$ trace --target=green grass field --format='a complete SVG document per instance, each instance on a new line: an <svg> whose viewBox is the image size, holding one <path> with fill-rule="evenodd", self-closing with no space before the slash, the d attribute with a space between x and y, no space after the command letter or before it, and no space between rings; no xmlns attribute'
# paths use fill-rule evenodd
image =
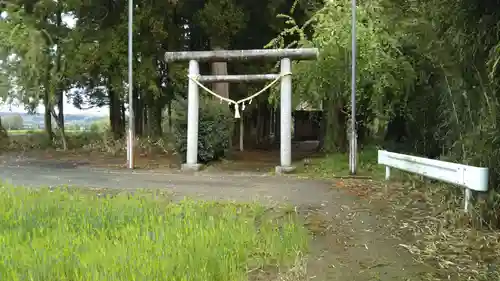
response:
<svg viewBox="0 0 500 281"><path fill-rule="evenodd" d="M320 158L313 158L310 165L304 167L299 166L298 172L300 175L317 178L324 178L347 177L349 176L349 153L333 153ZM358 151L357 168L357 176L364 177L370 177L374 179L383 179L385 174L385 167L377 164L378 148L374 146L368 146L363 149Z"/></svg>
<svg viewBox="0 0 500 281"><path fill-rule="evenodd" d="M299 252L307 251L308 233L294 215L286 213L278 219L264 219L269 210L258 204L243 205L187 201L172 204L166 197L144 192L133 196L127 193L104 196L81 191L16 188L3 186L0 191L0 280L56 280L60 281L99 280L149 280L213 280L224 281L247 280L247 274L252 269L274 266L281 269L293 263Z"/></svg>

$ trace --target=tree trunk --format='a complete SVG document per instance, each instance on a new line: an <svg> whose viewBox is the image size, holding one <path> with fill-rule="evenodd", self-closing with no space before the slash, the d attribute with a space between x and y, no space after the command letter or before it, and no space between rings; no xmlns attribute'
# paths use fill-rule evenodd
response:
<svg viewBox="0 0 500 281"><path fill-rule="evenodd" d="M172 121L172 100L169 100L167 104L168 112L168 132L171 133L172 131L172 124L173 126Z"/></svg>
<svg viewBox="0 0 500 281"><path fill-rule="evenodd" d="M144 123L144 101L142 97L141 96L139 88L137 84L134 88L134 110L135 116L134 114L135 122L135 132L137 136L143 136L144 134L144 129L143 131Z"/></svg>
<svg viewBox="0 0 500 281"><path fill-rule="evenodd" d="M226 75L228 74L227 67L227 62L213 62L211 66L211 69L212 75ZM213 91L219 95L225 97L225 98L229 98L229 83L225 83L224 82L220 83L213 83L212 88ZM220 50L223 49L217 46L213 46L212 49L215 50Z"/></svg>
<svg viewBox="0 0 500 281"><path fill-rule="evenodd" d="M147 107L147 111L148 137L154 138L161 137L162 133L162 128L161 124L162 118L162 112L163 106L159 98L154 95L153 93L149 92L146 98Z"/></svg>
<svg viewBox="0 0 500 281"><path fill-rule="evenodd" d="M9 146L9 139L7 131L3 128L1 118L0 119L0 149L3 150ZM1 150L0 153L2 152Z"/></svg>
<svg viewBox="0 0 500 281"><path fill-rule="evenodd" d="M321 106L322 111L321 114L320 126L319 131L318 140L319 142L316 151L319 152L323 151L324 149L325 140L327 123L327 110L325 110L325 107ZM328 104L328 100L324 99L322 102L322 105L326 105Z"/></svg>
<svg viewBox="0 0 500 281"><path fill-rule="evenodd" d="M3 126L2 122L2 118L0 118L0 138L2 138L6 136L7 136L7 132Z"/></svg>
<svg viewBox="0 0 500 281"><path fill-rule="evenodd" d="M263 109L263 121L262 128L263 126L262 133L262 138L265 142L267 146L268 145L270 144L270 136L271 134L270 129L271 111L267 102L263 104L264 108Z"/></svg>
<svg viewBox="0 0 500 281"><path fill-rule="evenodd" d="M120 133L121 131L123 136L124 135L127 128L126 127L126 122L127 124L126 118L126 114L125 104L124 102L120 100L120 107L119 105L120 111L121 120L120 125Z"/></svg>
<svg viewBox="0 0 500 281"><path fill-rule="evenodd" d="M149 110L145 102L144 101L143 109L142 107L142 111L143 125L142 123L143 129L143 136L148 136L149 134L149 123L148 112Z"/></svg>
<svg viewBox="0 0 500 281"><path fill-rule="evenodd" d="M62 81L60 77L62 73L61 61L62 57L62 49L60 46L60 38L56 37L56 43L58 47L56 57L55 72L58 74L56 79L59 79L55 83L55 91L54 96L58 110L57 115L52 104L50 105L51 111L53 117L56 121L60 134L63 144L63 149L65 152L68 148L67 142L67 138L65 133L64 114L64 93ZM56 16L56 24L59 29L62 23L62 10L60 6L60 2L58 2L58 10Z"/></svg>
<svg viewBox="0 0 500 281"><path fill-rule="evenodd" d="M60 78L56 83L56 96L58 112L58 119L57 121L60 126L60 130L64 131L64 91L62 87L62 82ZM57 49L56 66L56 73L61 75L62 71L61 67L62 51L62 47L60 46L61 42L60 38L56 38L58 47ZM57 2L58 4L58 10L56 16L56 23L58 30L61 26L62 22L62 13L61 2Z"/></svg>
<svg viewBox="0 0 500 281"><path fill-rule="evenodd" d="M64 123L60 123L61 120L60 115L62 114L57 114L53 108L50 111L50 113L56 122L58 128L61 135L62 145L63 143L63 149L64 151L68 150L67 137L64 130Z"/></svg>
<svg viewBox="0 0 500 281"><path fill-rule="evenodd" d="M121 110L122 104L118 93L114 89L111 83L111 79L108 77L108 82L107 89L108 87L109 106L110 112L109 116L111 129L114 139L119 139L123 137L125 128L123 122L124 124L124 119L122 118L122 114Z"/></svg>
<svg viewBox="0 0 500 281"><path fill-rule="evenodd" d="M262 110L260 102L257 106L256 122L255 131L255 144L258 146L260 146L261 142L262 128Z"/></svg>
<svg viewBox="0 0 500 281"><path fill-rule="evenodd" d="M63 149L64 151L68 150L68 140L66 136L66 133L64 129L64 115L62 98L63 94L61 93L57 93L57 97L62 99L57 101L58 113L55 112L52 106L51 105L52 111L51 109L52 116L56 121L57 127L59 130L59 134L61 135L61 139L63 143ZM63 91L59 90L57 90L61 92Z"/></svg>
<svg viewBox="0 0 500 281"><path fill-rule="evenodd" d="M58 110L58 113L56 113L52 106L50 107L52 116L56 122L57 126L59 130L60 136L63 143L63 149L65 152L68 148L67 141L67 137L65 133L65 130L63 106L62 98L63 94L61 90L59 88L58 90L59 93L56 93Z"/></svg>
<svg viewBox="0 0 500 281"><path fill-rule="evenodd" d="M43 100L44 108L44 121L45 131L48 139L51 144L53 142L53 140L52 119L50 109L51 108L50 101L49 84L48 86L49 80L45 81L44 92Z"/></svg>
<svg viewBox="0 0 500 281"><path fill-rule="evenodd" d="M343 109L345 105L344 101L337 98L329 98L327 101L328 106L324 107L325 113L325 117L326 124L325 128L324 145L323 145L325 152L343 152L347 151L348 144L347 135L347 116Z"/></svg>
<svg viewBox="0 0 500 281"><path fill-rule="evenodd" d="M65 122L64 113L64 102L63 97L64 95L62 90L59 90L59 92L57 95L57 101L58 115L58 123L64 125ZM64 126L63 127L60 129L64 129Z"/></svg>

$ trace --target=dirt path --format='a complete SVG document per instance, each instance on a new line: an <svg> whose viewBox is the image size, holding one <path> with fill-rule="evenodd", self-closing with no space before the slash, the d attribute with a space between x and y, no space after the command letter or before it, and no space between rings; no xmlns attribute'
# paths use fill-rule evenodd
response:
<svg viewBox="0 0 500 281"><path fill-rule="evenodd" d="M210 200L231 200L245 202L256 200L266 203L282 203L293 204L304 215L308 228L316 235L312 244L312 253L307 266L309 280L344 280L355 281L388 280L409 281L424 280L419 277L429 269L414 264L410 255L398 245L400 241L390 237L390 233L383 226L383 221L368 202L335 186L329 181L302 180L291 177L270 176L264 173L239 173L227 174L208 172L188 174L177 172L165 173L143 172L130 172L122 170L94 169L74 163L51 160L37 161L2 157L0 161L0 178L17 185L38 186L52 186L65 185L85 187L130 189L145 188L161 188L172 192L175 199L189 197Z"/></svg>

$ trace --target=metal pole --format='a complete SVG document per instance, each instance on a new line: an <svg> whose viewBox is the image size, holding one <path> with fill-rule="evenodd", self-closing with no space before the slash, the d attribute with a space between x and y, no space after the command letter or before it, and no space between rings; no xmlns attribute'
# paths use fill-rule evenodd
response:
<svg viewBox="0 0 500 281"><path fill-rule="evenodd" d="M350 169L350 174L356 174L357 146L356 118L356 47L356 0L352 0L352 47L351 78L351 136L349 161Z"/></svg>
<svg viewBox="0 0 500 281"><path fill-rule="evenodd" d="M129 5L128 9L129 14L128 21L128 69L129 103L129 115L128 138L127 146L128 164L128 168L133 170L134 166L134 150L135 128L135 124L133 98L133 42L133 11L134 5L133 0L129 0Z"/></svg>
<svg viewBox="0 0 500 281"><path fill-rule="evenodd" d="M243 122L244 116L241 116L239 126L239 143L240 151L244 151L244 124Z"/></svg>

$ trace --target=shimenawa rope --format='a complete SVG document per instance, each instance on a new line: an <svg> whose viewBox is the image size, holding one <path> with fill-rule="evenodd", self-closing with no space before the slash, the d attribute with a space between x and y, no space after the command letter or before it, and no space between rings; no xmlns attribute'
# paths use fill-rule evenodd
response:
<svg viewBox="0 0 500 281"><path fill-rule="evenodd" d="M234 104L235 108L235 118L241 118L240 111L240 103L241 105L241 111L245 110L245 104L248 100L248 104L251 104L252 100L253 99L263 93L275 84L285 76L293 74L290 72L281 74L274 80L270 83L254 94L248 97L241 99L237 101L219 95L208 88L199 81L200 75L188 75L188 78L194 82L200 87L210 94L218 98L222 101L226 101L229 104Z"/></svg>

